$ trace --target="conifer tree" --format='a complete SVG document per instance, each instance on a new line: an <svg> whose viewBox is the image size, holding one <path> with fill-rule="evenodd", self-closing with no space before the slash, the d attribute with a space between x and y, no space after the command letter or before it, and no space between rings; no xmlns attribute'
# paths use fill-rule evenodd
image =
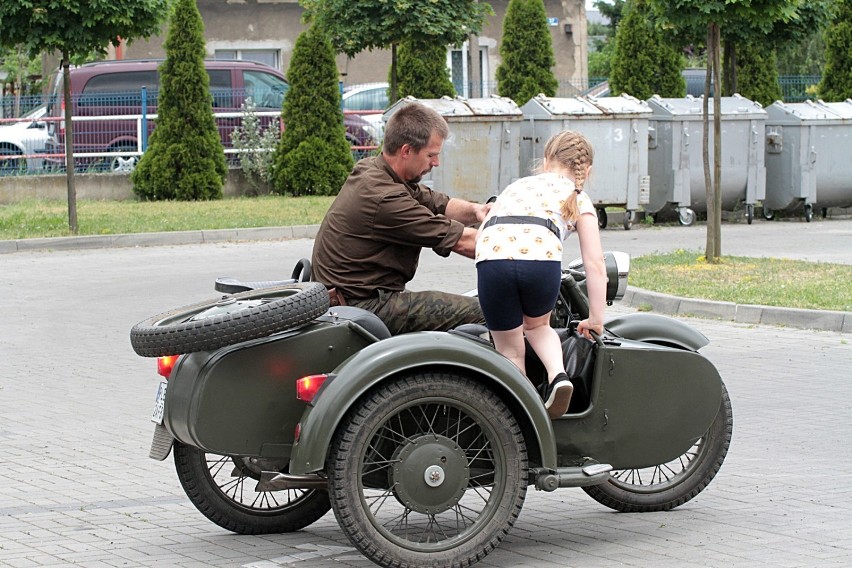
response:
<svg viewBox="0 0 852 568"><path fill-rule="evenodd" d="M227 173L224 151L213 113L209 79L204 63L205 49L204 26L195 0L177 0L171 20L165 45L166 59L160 67L160 85L157 111L158 117L147 148L131 177L135 193L144 199L159 200L169 199L190 200L218 199L222 197L222 190Z"/></svg>
<svg viewBox="0 0 852 568"><path fill-rule="evenodd" d="M559 85L552 70L555 64L554 53L543 0L510 0L503 23L503 39L499 50L502 60L496 71L499 95L512 99L520 107L538 94L554 96Z"/></svg>
<svg viewBox="0 0 852 568"><path fill-rule="evenodd" d="M295 196L311 194L320 195L333 195L337 193L353 167L353 158L345 133L334 53L330 40L315 25L300 34L296 41L288 73L290 87L283 105L282 118L286 128L276 151L273 191L285 193Z"/></svg>
<svg viewBox="0 0 852 568"><path fill-rule="evenodd" d="M421 99L434 99L446 96L454 97L456 92L453 84L450 80L446 62L447 48L441 44L428 44L411 40L406 40L400 43L397 54L398 60L398 68L397 72L399 97L403 98L409 95ZM391 79L389 71L389 84Z"/></svg>
<svg viewBox="0 0 852 568"><path fill-rule="evenodd" d="M826 101L843 101L852 97L852 52L852 0L839 0L833 21L828 28L825 35L826 48L825 57L825 65L821 83L818 88L819 97Z"/></svg>
<svg viewBox="0 0 852 568"><path fill-rule="evenodd" d="M628 0L623 17L616 32L614 57L611 66L610 83L612 94L626 93L643 101L656 94L665 97L678 98L686 95L686 85L681 73L683 66L683 59L679 51L657 30L649 19L650 11L644 0Z"/></svg>
<svg viewBox="0 0 852 568"><path fill-rule="evenodd" d="M739 94L750 100L758 102L765 107L770 105L783 97L777 69L777 58L775 49L772 44L765 42L752 42L743 49L738 50L737 57L737 78Z"/></svg>

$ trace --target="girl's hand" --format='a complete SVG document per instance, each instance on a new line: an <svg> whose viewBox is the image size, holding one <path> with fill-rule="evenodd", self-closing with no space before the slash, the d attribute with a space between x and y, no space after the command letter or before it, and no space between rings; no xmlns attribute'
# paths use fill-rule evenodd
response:
<svg viewBox="0 0 852 568"><path fill-rule="evenodd" d="M600 336L603 334L603 324L599 323L593 324L589 319L585 319L580 322L577 327L577 331L582 335L588 339L593 340L591 333L593 331Z"/></svg>

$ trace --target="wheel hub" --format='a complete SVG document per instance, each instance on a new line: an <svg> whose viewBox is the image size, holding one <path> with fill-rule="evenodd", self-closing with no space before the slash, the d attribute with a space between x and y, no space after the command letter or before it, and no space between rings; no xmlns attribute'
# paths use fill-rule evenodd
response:
<svg viewBox="0 0 852 568"><path fill-rule="evenodd" d="M434 515L449 509L457 504L467 489L469 478L469 470L468 461L463 450L452 440L440 435L427 434L411 440L401 450L391 475L393 487L399 501L407 507L419 513Z"/></svg>

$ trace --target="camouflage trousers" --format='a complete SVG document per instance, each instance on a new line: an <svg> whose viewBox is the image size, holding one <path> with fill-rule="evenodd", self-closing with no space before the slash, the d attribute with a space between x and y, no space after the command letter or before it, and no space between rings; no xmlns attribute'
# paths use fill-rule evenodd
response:
<svg viewBox="0 0 852 568"><path fill-rule="evenodd" d="M404 292L392 292L380 290L378 297L364 300L350 300L349 304L375 313L386 325L393 335L423 330L446 331L467 323L485 324L485 320L477 298L435 291Z"/></svg>

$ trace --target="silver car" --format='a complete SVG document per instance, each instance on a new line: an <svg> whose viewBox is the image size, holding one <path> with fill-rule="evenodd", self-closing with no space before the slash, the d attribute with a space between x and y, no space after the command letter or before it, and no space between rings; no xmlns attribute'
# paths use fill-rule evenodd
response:
<svg viewBox="0 0 852 568"><path fill-rule="evenodd" d="M44 153L45 143L48 137L46 123L42 119L46 113L46 106L42 105L29 112L16 122L0 126L0 175L9 175L28 171L32 172L42 170L44 162L43 158L23 157Z"/></svg>

